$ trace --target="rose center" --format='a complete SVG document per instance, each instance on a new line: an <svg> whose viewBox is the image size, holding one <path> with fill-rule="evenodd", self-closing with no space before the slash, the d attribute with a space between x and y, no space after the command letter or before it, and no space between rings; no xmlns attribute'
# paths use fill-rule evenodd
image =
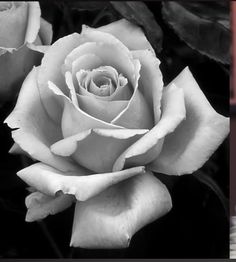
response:
<svg viewBox="0 0 236 262"><path fill-rule="evenodd" d="M117 72L113 67L107 66L102 66L92 70L80 70L76 75L78 81L79 87L84 89L89 92L97 96L105 97L107 96L111 96L115 91L116 93L117 88L123 87L128 83L127 79Z"/></svg>

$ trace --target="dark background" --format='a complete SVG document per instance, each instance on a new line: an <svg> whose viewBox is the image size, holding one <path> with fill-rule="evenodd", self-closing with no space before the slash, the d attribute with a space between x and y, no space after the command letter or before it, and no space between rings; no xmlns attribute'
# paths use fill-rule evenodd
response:
<svg viewBox="0 0 236 262"><path fill-rule="evenodd" d="M44 221L31 223L24 222L26 211L24 200L27 194L26 185L16 176L16 172L29 163L28 159L7 154L13 143L9 128L2 123L14 107L15 99L4 104L0 111L0 136L1 140L0 155L0 258L55 258L59 257L82 258L215 258L228 257L229 235L229 138L225 141L202 168L192 175L184 175L180 177L167 176L160 174L156 174L167 186L171 194L173 202L173 209L165 216L139 231L132 239L129 248L122 250L86 250L78 248L74 249L69 247L73 216L73 207L59 214L47 217ZM183 41L176 34L163 19L161 11L162 6L161 2L145 2L149 9L154 15L163 32L162 45L162 51L158 51L157 55L162 62L161 67L165 84L173 79L184 67L188 66L208 99L217 112L229 117L229 66L209 58L192 49ZM53 41L75 31L80 32L82 24L99 26L116 20L122 16L114 9L106 7L102 14L104 2L97 2L95 6L102 5L99 10L93 6L84 10L77 2L64 2L46 1L40 3L42 11L42 16L52 24L54 32ZM97 17L99 12L101 17Z"/></svg>

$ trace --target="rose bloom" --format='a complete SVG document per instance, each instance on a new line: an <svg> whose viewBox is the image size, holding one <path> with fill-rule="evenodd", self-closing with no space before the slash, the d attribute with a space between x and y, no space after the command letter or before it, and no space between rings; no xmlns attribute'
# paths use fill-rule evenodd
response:
<svg viewBox="0 0 236 262"><path fill-rule="evenodd" d="M39 64L42 56L39 52L43 52L45 49L44 45L48 45L51 43L52 33L51 25L41 18L41 14L40 7L38 2L0 2L0 84L0 101L8 100L20 87L26 75L27 75L34 65Z"/></svg>
<svg viewBox="0 0 236 262"><path fill-rule="evenodd" d="M26 199L27 212L26 221L33 221L44 218L50 214L55 214L67 208L75 201L75 209L71 245L86 248L120 248L127 247L134 233L147 224L166 214L172 207L171 198L167 189L152 172L159 172L169 175L177 175L188 174L200 168L221 143L229 131L229 119L214 111L187 67L167 86L163 87L162 75L159 68L159 61L141 29L123 19L96 29L83 26L81 34L75 33L61 38L48 48L39 67L35 67L24 81L16 106L5 122L13 129L12 136L15 142L11 152L25 153L38 162L18 172L18 176L35 190Z"/></svg>

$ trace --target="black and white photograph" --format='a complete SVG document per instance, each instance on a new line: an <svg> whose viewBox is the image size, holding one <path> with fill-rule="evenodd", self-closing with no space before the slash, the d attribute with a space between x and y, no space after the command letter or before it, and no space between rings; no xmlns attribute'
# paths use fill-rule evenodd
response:
<svg viewBox="0 0 236 262"><path fill-rule="evenodd" d="M236 49L236 2L222 1L109 1L49 0L20 2L0 1L0 225L0 259L127 259L236 258L236 181L233 155L236 150L236 136L229 139L231 112L232 130L234 117L236 135L236 78L233 53ZM235 138L235 150L232 144Z"/></svg>

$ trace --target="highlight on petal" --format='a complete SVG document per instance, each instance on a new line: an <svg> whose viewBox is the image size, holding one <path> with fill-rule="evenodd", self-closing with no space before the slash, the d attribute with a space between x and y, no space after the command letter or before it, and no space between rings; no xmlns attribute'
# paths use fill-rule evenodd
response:
<svg viewBox="0 0 236 262"><path fill-rule="evenodd" d="M108 189L102 193L86 201L82 202L77 201L75 210L71 241L71 246L76 247L97 249L106 248L106 249L113 248L124 248L128 246L131 238L138 230L169 212L172 206L171 198L168 191L165 186L149 172L135 176L116 185Z"/></svg>
<svg viewBox="0 0 236 262"><path fill-rule="evenodd" d="M146 133L148 132L148 130L142 129L138 130L132 129L102 129L96 128L94 129L90 129L72 136L66 138L57 142L51 146L51 150L54 154L67 157L70 156L79 164L85 167L90 170L100 173L106 172L110 172L114 163L119 155Z"/></svg>
<svg viewBox="0 0 236 262"><path fill-rule="evenodd" d="M184 102L184 95L182 89L172 84L164 89L163 93L162 104L162 116L160 121L146 134L128 148L119 156L114 164L113 169L114 171L121 170L124 166L137 165L144 165L149 163L156 159L160 153L163 145L164 139L169 133L173 132L185 117L186 114Z"/></svg>
<svg viewBox="0 0 236 262"><path fill-rule="evenodd" d="M140 50L136 51L132 51L132 55L141 62L141 66L139 84L139 89L142 93L144 95L145 99L153 110L155 123L156 123L156 125L160 118L161 114L161 104L163 85L162 74L159 67L160 63L160 62L156 56L151 51L147 50Z"/></svg>
<svg viewBox="0 0 236 262"><path fill-rule="evenodd" d="M36 191L27 196L25 202L27 208L27 212L25 220L28 222L32 222L38 220L44 219L45 218L49 215L53 215L63 211L64 210L68 208L72 205L74 201L74 197L70 195L61 195L54 197L46 195L40 192Z"/></svg>
<svg viewBox="0 0 236 262"><path fill-rule="evenodd" d="M184 93L186 110L186 118L173 133L166 137L162 152L159 156L150 166L151 170L171 175L179 175L192 173L203 165L223 141L229 132L229 119L217 113L212 107L198 85L188 68L185 68L171 83L183 89Z"/></svg>
<svg viewBox="0 0 236 262"><path fill-rule="evenodd" d="M95 196L111 186L129 178L136 175L144 173L144 167L136 167L116 172L108 173L104 173L88 175L89 174L84 172L79 173L73 172L68 172L64 173L56 169L41 163L37 163L21 170L16 174L29 185L35 188L39 191L49 196L54 196L58 193L63 192L61 193L67 194L74 195L78 201L85 201Z"/></svg>
<svg viewBox="0 0 236 262"><path fill-rule="evenodd" d="M71 160L53 155L49 149L50 145L61 139L62 135L59 127L50 119L45 111L40 99L39 93L36 81L37 72L38 68L33 68L32 70L25 80L22 86L17 103L14 109L4 122L7 123L10 128L17 129L12 132L12 136L15 142L19 145L21 149L28 153L31 157L55 167L63 171L70 170L76 170L77 168L72 164Z"/></svg>
<svg viewBox="0 0 236 262"><path fill-rule="evenodd" d="M148 49L152 51L155 55L155 53L152 47L141 28L125 19L121 19L121 20L116 21L107 25L97 28L97 30L111 34L121 41L121 42L131 50L139 50Z"/></svg>

